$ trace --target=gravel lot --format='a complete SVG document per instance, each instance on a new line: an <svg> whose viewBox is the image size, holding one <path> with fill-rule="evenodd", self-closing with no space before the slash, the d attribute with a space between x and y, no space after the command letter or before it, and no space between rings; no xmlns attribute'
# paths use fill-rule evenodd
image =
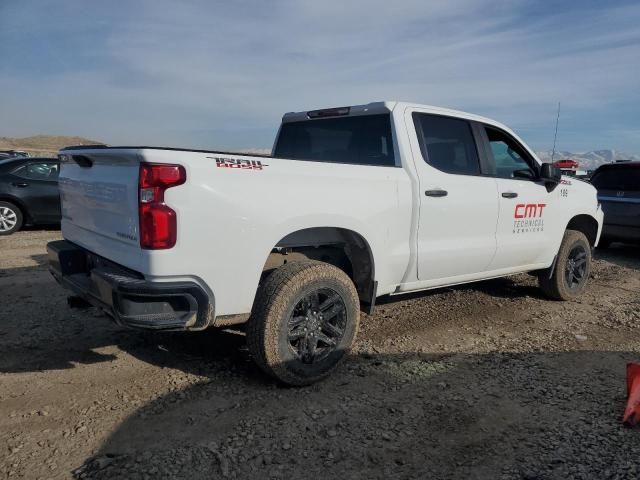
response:
<svg viewBox="0 0 640 480"><path fill-rule="evenodd" d="M599 254L587 294L577 303L559 303L541 299L532 277L526 275L384 301L373 316L364 317L355 355L327 380L305 389L280 388L258 371L249 360L241 333L215 331L198 334L153 334L117 328L94 310L69 311L65 293L46 272L45 243L60 236L59 232L33 230L0 239L0 478L256 478L434 478L493 479L640 478L640 431L620 426L625 399L625 363L640 359L640 248L620 247Z"/></svg>

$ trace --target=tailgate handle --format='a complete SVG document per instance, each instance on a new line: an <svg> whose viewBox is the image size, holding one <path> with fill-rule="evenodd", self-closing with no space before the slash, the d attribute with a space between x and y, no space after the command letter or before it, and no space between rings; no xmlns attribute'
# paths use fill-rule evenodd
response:
<svg viewBox="0 0 640 480"><path fill-rule="evenodd" d="M434 190L429 190L425 191L425 195L431 197L444 197L448 195L448 193L446 190L436 189Z"/></svg>
<svg viewBox="0 0 640 480"><path fill-rule="evenodd" d="M93 162L89 157L82 155L71 155L71 157L80 167L87 168L91 168L93 164Z"/></svg>

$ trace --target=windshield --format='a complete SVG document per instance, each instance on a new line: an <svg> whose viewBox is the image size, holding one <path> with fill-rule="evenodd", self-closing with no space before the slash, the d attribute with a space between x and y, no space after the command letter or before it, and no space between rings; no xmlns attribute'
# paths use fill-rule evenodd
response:
<svg viewBox="0 0 640 480"><path fill-rule="evenodd" d="M300 160L381 166L395 166L394 154L390 118L389 114L343 117L284 123L281 128L277 143L273 153L275 157Z"/></svg>

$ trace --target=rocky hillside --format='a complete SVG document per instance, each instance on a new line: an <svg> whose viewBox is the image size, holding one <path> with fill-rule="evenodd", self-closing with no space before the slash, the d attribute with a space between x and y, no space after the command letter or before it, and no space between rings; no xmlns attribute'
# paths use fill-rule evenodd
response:
<svg viewBox="0 0 640 480"><path fill-rule="evenodd" d="M88 139L81 137L69 136L36 135L34 136L20 138L4 137L0 137L0 150L21 150L26 151L33 156L55 156L60 149L66 146L79 145L101 144L102 142Z"/></svg>

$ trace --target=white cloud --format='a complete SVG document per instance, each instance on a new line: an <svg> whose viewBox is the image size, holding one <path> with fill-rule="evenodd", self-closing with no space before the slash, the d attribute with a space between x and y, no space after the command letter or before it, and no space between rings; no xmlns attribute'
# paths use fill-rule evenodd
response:
<svg viewBox="0 0 640 480"><path fill-rule="evenodd" d="M68 53L61 56L64 68L33 78L0 71L0 101L18 115L7 118L0 112L0 130L25 133L46 132L82 134L111 142L196 144L204 146L266 147L283 111L390 99L401 99L454 107L496 117L522 131L533 143L544 141L554 119L556 101L563 100L563 127L572 141L593 141L593 131L580 135L585 115L608 119L609 127L628 124L630 112L618 117L617 106L640 100L638 89L640 47L637 26L640 16L640 5L605 7L598 11L537 14L530 3L482 0L442 1L357 1L183 2L160 0L127 3L93 12L69 7L51 30L76 39L79 51L94 50L96 63L85 60L75 69ZM620 135L625 145L601 145L640 150L640 144L634 136ZM77 24L83 25L76 37L69 33ZM24 4L18 12L38 9ZM584 149L597 148L599 144L587 144ZM92 28L87 16L97 22Z"/></svg>

